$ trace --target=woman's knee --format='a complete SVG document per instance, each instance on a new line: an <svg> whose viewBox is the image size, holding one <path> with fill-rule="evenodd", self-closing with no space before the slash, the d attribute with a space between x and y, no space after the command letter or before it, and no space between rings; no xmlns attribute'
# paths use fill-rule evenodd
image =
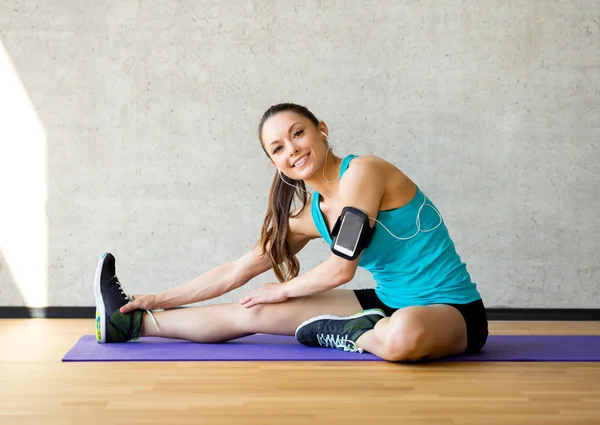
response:
<svg viewBox="0 0 600 425"><path fill-rule="evenodd" d="M422 320L419 320L421 313L418 309L409 307L398 311L391 317L386 334L383 340L383 350L387 361L416 361L421 359L426 355L427 331Z"/></svg>
<svg viewBox="0 0 600 425"><path fill-rule="evenodd" d="M260 304L247 308L240 305L237 317L237 321L239 325L244 331L256 333L279 333L292 334L298 324L295 319L295 314L293 306L288 302L273 304Z"/></svg>
<svg viewBox="0 0 600 425"><path fill-rule="evenodd" d="M247 308L239 305L239 318L240 322L252 328L261 327L264 322L269 315L272 317L274 312L272 306L268 304L260 304Z"/></svg>

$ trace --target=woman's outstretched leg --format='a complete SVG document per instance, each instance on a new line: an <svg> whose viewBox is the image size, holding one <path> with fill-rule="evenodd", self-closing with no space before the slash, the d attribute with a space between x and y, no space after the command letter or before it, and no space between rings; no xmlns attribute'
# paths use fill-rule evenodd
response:
<svg viewBox="0 0 600 425"><path fill-rule="evenodd" d="M353 291L342 289L337 289L310 296L291 299L281 303L269 304L263 304L248 308L244 307L237 303L216 304L170 310L154 313L158 326L158 330L148 314L144 315L141 336L159 336L169 338L183 339L196 342L221 342L256 333L261 333L287 335L294 335L296 328L303 322L312 317L325 314L349 315L362 310Z"/></svg>
<svg viewBox="0 0 600 425"><path fill-rule="evenodd" d="M298 325L307 319L321 314L348 315L361 311L361 306L352 290L337 289L306 297L296 298L278 304L263 304L248 308L236 303L208 305L148 313L141 310L136 310L130 313L121 313L119 309L130 301L122 289L116 274L114 257L110 254L105 254L100 261L95 278L94 287L96 303L96 336L99 343L122 342L134 340L142 336L156 336L200 342L222 342L255 333L265 333L293 335Z"/></svg>

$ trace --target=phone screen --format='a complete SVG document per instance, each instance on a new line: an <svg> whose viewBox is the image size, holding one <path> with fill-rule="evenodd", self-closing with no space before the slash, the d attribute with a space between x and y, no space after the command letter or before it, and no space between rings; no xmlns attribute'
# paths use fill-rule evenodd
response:
<svg viewBox="0 0 600 425"><path fill-rule="evenodd" d="M335 245L335 249L344 248L339 250L349 255L353 254L357 245L360 234L364 223L362 218L352 213L346 213L342 222Z"/></svg>

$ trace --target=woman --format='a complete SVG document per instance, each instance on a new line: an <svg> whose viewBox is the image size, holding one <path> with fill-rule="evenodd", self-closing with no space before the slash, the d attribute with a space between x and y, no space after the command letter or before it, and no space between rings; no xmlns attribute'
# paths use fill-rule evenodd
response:
<svg viewBox="0 0 600 425"><path fill-rule="evenodd" d="M482 300L455 248L440 214L432 203L410 179L393 165L373 155L336 157L328 144L328 127L304 107L293 104L278 104L266 111L259 125L258 136L264 151L277 170L271 187L270 200L260 239L252 250L240 258L217 267L182 285L155 295L128 296L123 292L115 271L115 257L105 253L98 265L95 282L98 342L124 342L144 336L158 336L200 342L222 342L257 333L295 335L301 344L372 353L387 361L416 361L479 351L485 344L488 334L486 314ZM324 238L330 245L340 230L339 225L347 209L366 219L361 241L354 256L340 254L340 249L334 249L327 260L300 276L296 255L311 239ZM207 305L180 309L175 307L216 298L242 285L271 268L281 283L267 283L236 303ZM369 270L377 283L376 288L355 290L337 288L353 279L358 265ZM295 195L301 200L301 207L291 210ZM311 197L306 190L306 184L315 190Z"/></svg>

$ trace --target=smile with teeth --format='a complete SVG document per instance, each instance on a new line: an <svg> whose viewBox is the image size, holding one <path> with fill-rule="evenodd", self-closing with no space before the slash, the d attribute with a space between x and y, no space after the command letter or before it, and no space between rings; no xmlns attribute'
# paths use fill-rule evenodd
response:
<svg viewBox="0 0 600 425"><path fill-rule="evenodd" d="M307 154L304 156L299 160L295 162L293 166L294 168L303 166L306 162L308 158L309 154Z"/></svg>

